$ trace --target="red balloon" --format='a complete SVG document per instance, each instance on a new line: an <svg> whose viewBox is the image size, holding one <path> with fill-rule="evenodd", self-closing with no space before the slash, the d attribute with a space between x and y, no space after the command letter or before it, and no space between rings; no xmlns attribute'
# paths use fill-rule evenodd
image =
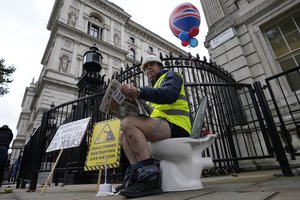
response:
<svg viewBox="0 0 300 200"><path fill-rule="evenodd" d="M199 32L199 27L195 26L191 28L188 33L191 38L197 36Z"/></svg>
<svg viewBox="0 0 300 200"><path fill-rule="evenodd" d="M188 41L183 41L181 42L182 46L183 46L185 47L189 45L189 41L187 40Z"/></svg>

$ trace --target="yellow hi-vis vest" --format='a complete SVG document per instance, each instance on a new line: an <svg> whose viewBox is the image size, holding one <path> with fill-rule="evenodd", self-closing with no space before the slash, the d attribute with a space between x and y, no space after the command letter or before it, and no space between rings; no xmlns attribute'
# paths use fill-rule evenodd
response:
<svg viewBox="0 0 300 200"><path fill-rule="evenodd" d="M169 104L160 104L150 103L153 108L153 110L150 116L150 117L157 118L161 117L176 125L181 127L184 129L191 135L191 123L189 114L190 112L187 99L184 88L184 86L182 83L180 94L178 98L175 103ZM163 80L167 73L165 73L157 80L154 86L154 88L160 88Z"/></svg>

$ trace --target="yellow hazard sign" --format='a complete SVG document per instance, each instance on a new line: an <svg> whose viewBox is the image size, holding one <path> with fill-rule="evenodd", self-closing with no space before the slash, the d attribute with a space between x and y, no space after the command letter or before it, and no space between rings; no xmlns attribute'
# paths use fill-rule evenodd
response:
<svg viewBox="0 0 300 200"><path fill-rule="evenodd" d="M115 168L119 166L120 154L119 136L120 130L120 119L115 119L113 120L103 121L99 123L96 123L94 127L90 144L85 164L85 171L104 169L107 156L107 168Z"/></svg>

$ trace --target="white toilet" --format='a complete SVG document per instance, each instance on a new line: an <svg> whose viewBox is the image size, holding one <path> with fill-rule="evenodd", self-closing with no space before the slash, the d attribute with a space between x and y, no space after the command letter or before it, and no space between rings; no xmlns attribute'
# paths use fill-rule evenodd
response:
<svg viewBox="0 0 300 200"><path fill-rule="evenodd" d="M192 137L178 138L172 138L156 142L149 142L149 146L150 150L152 156L160 160L160 166L162 181L162 188L163 192L174 191L195 190L204 188L200 180L203 169L208 169L213 167L213 160L209 157L202 157L202 153L206 148L210 147L215 140L216 136L215 134L209 134L204 137L200 137L199 134L201 132L202 126L204 119L205 111L207 103L207 99L208 98L204 97L200 105L196 115L192 129Z"/></svg>
<svg viewBox="0 0 300 200"><path fill-rule="evenodd" d="M173 138L160 141L154 142L149 143L150 151L152 156L160 160L160 166L162 181L162 190L165 192L174 191L195 190L203 188L200 178L201 178L202 170L211 168L213 165L212 159L209 157L202 157L202 152L207 148L215 141L216 135L210 134L205 137L197 139L193 138Z"/></svg>

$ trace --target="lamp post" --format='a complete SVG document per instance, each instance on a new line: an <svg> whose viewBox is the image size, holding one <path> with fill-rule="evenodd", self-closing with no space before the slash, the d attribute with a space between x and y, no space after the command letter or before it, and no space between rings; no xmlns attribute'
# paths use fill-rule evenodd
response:
<svg viewBox="0 0 300 200"><path fill-rule="evenodd" d="M99 73L102 69L102 65L101 67L103 57L99 51L95 43L94 45L89 48L91 49L84 53L83 66L83 70L82 75L78 83L77 82L78 90L78 97L82 97L94 94L102 88L103 88L104 84L104 77L101 77Z"/></svg>
<svg viewBox="0 0 300 200"><path fill-rule="evenodd" d="M88 73L98 73L100 72L102 68L101 66L103 57L99 51L99 50L96 46L96 44L89 48L91 49L89 51L85 52L84 57L83 69Z"/></svg>

